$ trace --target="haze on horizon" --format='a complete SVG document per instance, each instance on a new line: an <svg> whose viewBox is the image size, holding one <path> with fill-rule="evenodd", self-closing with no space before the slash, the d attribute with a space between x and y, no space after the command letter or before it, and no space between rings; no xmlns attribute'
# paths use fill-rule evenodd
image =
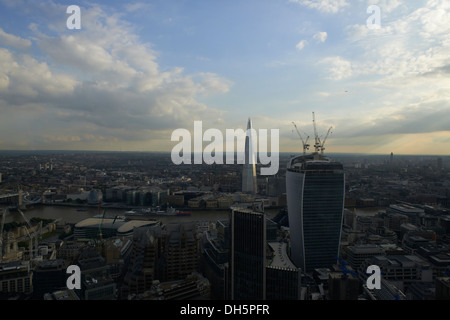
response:
<svg viewBox="0 0 450 320"><path fill-rule="evenodd" d="M204 128L230 129L245 128L249 116L255 129L280 129L280 152L301 152L301 142L292 124L294 120L301 133L313 140L312 111L316 116L318 132L323 137L331 125L334 128L326 143L326 153L413 154L450 155L450 2L443 0L275 0L189 1L185 0L128 2L120 1L62 1L0 0L0 150L55 150L170 151L177 143L171 141L171 133L178 128L193 130L194 121L201 120ZM70 15L65 11L70 4L81 7L81 30L68 30L66 23ZM373 4L379 6L381 13L381 29L369 29L366 22L370 15L366 9Z"/></svg>

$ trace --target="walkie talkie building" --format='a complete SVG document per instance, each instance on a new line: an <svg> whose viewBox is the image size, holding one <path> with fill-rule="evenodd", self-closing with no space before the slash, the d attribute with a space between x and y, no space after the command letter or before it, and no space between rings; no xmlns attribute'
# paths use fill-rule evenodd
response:
<svg viewBox="0 0 450 320"><path fill-rule="evenodd" d="M327 268L336 263L336 258L339 254L339 249L344 206L345 180L342 163L332 161L318 153L308 155L303 155L292 158L288 163L286 176L287 198L291 248L291 258L294 263L305 272L310 272L317 268Z"/></svg>

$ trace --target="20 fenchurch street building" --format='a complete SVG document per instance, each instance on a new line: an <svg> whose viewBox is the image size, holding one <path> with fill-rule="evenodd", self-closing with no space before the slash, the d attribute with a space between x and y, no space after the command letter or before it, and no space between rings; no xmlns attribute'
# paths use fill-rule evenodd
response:
<svg viewBox="0 0 450 320"><path fill-rule="evenodd" d="M291 158L287 166L286 181L289 224L291 243L291 258L294 263L305 272L310 272L317 268L328 268L335 264L338 257L344 206L345 178L342 164L331 160L318 153L308 154Z"/></svg>

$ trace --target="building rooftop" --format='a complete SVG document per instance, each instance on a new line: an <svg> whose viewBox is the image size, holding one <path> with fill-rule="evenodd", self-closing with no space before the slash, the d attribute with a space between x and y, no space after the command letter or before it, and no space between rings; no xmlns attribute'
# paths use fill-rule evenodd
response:
<svg viewBox="0 0 450 320"><path fill-rule="evenodd" d="M419 265L422 267L429 267L429 263L417 256L413 255L390 255L386 256L376 256L372 257L373 264L383 267L389 268L390 267L398 267L409 268L414 267Z"/></svg>
<svg viewBox="0 0 450 320"><path fill-rule="evenodd" d="M389 208L397 210L401 212L408 213L424 213L424 210L410 205L404 204L391 204L389 207Z"/></svg>
<svg viewBox="0 0 450 320"><path fill-rule="evenodd" d="M270 266L285 269L291 269L296 270L298 269L290 259L288 255L286 250L287 246L287 244L283 242L269 242L268 244L272 249L274 254L273 259L270 265Z"/></svg>
<svg viewBox="0 0 450 320"><path fill-rule="evenodd" d="M358 254L369 253L379 252L380 253L384 253L384 249L379 246L375 244L360 244L356 245L350 246L349 245L348 250Z"/></svg>
<svg viewBox="0 0 450 320"><path fill-rule="evenodd" d="M81 221L76 224L74 228L99 228L101 224L101 229L115 229L119 234L123 234L127 233L132 232L134 228L137 228L145 226L150 226L159 222L151 220L130 220L107 218L101 219L103 218L88 218Z"/></svg>

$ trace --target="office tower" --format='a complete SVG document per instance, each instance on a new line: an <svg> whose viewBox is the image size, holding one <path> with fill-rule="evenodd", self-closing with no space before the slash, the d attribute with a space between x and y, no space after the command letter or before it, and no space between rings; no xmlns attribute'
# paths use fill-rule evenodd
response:
<svg viewBox="0 0 450 320"><path fill-rule="evenodd" d="M198 270L198 261L199 243L196 230L196 226L194 222L187 222L183 223L169 223L164 226L166 232L163 236L163 241L162 245L163 251L163 274L159 280L164 281L172 281L184 279L190 274Z"/></svg>
<svg viewBox="0 0 450 320"><path fill-rule="evenodd" d="M43 299L45 293L51 293L55 291L66 287L66 281L68 276L66 272L68 265L65 260L61 259L57 259L53 260L45 260L38 262L33 271L33 294L34 298L39 299Z"/></svg>
<svg viewBox="0 0 450 320"><path fill-rule="evenodd" d="M81 300L116 300L116 284L113 280L110 274L110 266L106 264L105 259L98 253L97 249L90 247L86 247L80 254L77 264L80 268L81 272L81 289L77 293Z"/></svg>
<svg viewBox="0 0 450 320"><path fill-rule="evenodd" d="M338 272L334 271L329 274L328 287L328 300L356 300L358 299L360 283L356 273L354 274L343 274L342 272Z"/></svg>
<svg viewBox="0 0 450 320"><path fill-rule="evenodd" d="M301 269L297 268L288 257L287 250L287 242L271 240L268 234L268 259L266 270L266 300L298 300L302 299L302 278ZM268 225L271 223L268 219Z"/></svg>
<svg viewBox="0 0 450 320"><path fill-rule="evenodd" d="M232 300L261 300L265 299L266 283L266 219L263 213L255 212L248 209L233 209L231 220L231 287Z"/></svg>
<svg viewBox="0 0 450 320"><path fill-rule="evenodd" d="M339 254L339 250L344 204L345 178L342 164L331 160L316 152L312 154L293 157L288 163L286 177L287 199L291 246L291 258L295 264L305 272L310 272L317 268L328 268L336 263L336 258Z"/></svg>
<svg viewBox="0 0 450 320"><path fill-rule="evenodd" d="M231 299L238 300L298 300L301 296L301 270L294 265L287 253L287 243L277 240L277 224L266 218L264 213L245 208L233 208L231 220Z"/></svg>
<svg viewBox="0 0 450 320"><path fill-rule="evenodd" d="M230 282L229 273L230 251L230 220L218 220L216 223L216 228L210 230L204 233L202 248L203 246L201 270L211 283L211 298L215 300L222 300L230 298Z"/></svg>
<svg viewBox="0 0 450 320"><path fill-rule="evenodd" d="M254 139L252 132L252 123L249 117L247 127L247 134L245 140L245 161L243 166L242 179L242 192L246 193L257 194L256 166L256 158L255 151L252 146L252 139Z"/></svg>
<svg viewBox="0 0 450 320"><path fill-rule="evenodd" d="M133 233L131 253L130 254L129 263L127 264L123 282L120 289L120 299L127 299L129 295L141 294L148 290L150 290L153 284L154 280L158 280L159 276L158 271L158 265L160 258L160 254L159 249L161 241L161 231L159 227L147 227L143 228L135 228Z"/></svg>

